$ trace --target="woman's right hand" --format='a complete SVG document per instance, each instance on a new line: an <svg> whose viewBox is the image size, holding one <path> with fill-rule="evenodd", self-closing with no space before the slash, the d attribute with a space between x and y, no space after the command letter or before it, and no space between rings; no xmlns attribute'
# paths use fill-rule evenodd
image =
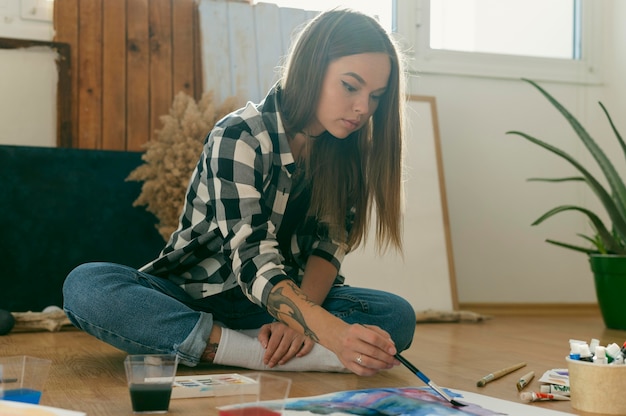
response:
<svg viewBox="0 0 626 416"><path fill-rule="evenodd" d="M359 375L373 375L384 369L389 369L401 363L394 357L397 351L389 334L377 326L358 324L349 324L328 312L322 307L309 299L305 293L293 282L289 280L283 280L276 284L268 297L267 306L268 312L280 321L301 334L305 334L313 340L332 351L347 369Z"/></svg>
<svg viewBox="0 0 626 416"><path fill-rule="evenodd" d="M273 322L275 323L266 324L262 326L258 335L258 339L266 350L263 359L264 364L271 368L286 363L295 357L300 357L304 356L310 352L315 344L310 338L305 336L290 328L286 325L280 322Z"/></svg>
<svg viewBox="0 0 626 416"><path fill-rule="evenodd" d="M387 332L376 326L370 325L353 324L347 325L341 333L337 335L330 349L334 351L344 366L356 374L366 376L374 375L383 370L392 368L400 363L394 356L397 351L393 342Z"/></svg>

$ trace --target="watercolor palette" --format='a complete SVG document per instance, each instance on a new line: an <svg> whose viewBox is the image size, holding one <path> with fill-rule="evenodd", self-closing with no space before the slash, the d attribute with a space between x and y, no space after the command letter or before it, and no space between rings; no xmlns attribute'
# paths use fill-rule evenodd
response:
<svg viewBox="0 0 626 416"><path fill-rule="evenodd" d="M208 397L232 395L257 394L259 390L259 385L257 381L251 378L235 373L229 374L218 374L202 375L180 376L175 377L173 387L171 398L173 399L203 397Z"/></svg>

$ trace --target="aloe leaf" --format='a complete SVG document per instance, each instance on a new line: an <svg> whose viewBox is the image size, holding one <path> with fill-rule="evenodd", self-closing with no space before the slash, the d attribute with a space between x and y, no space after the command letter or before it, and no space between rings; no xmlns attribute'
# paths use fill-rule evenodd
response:
<svg viewBox="0 0 626 416"><path fill-rule="evenodd" d="M626 250L621 245L619 241L615 239L611 232L607 228L599 217L591 211L582 207L571 205L564 205L552 209L545 213L531 224L534 226L539 224L558 213L566 211L577 211L586 215L592 223L602 243L608 251L621 254L626 254Z"/></svg>
<svg viewBox="0 0 626 416"><path fill-rule="evenodd" d="M578 233L576 235L590 242L594 245L597 245L598 243L598 236L592 237L584 234Z"/></svg>
<svg viewBox="0 0 626 416"><path fill-rule="evenodd" d="M626 240L626 222L622 216L622 213L611 196L597 180L583 166L567 153L551 145L522 132L515 131L511 131L506 133L518 135L552 152L568 161L581 172L592 190L599 198L612 221L614 228L619 235L622 241Z"/></svg>
<svg viewBox="0 0 626 416"><path fill-rule="evenodd" d="M626 210L626 187L611 162L606 156L602 150L575 117L551 95L534 81L527 79L522 79L532 85L546 97L551 103L566 119L595 159L602 170L613 192L616 196L617 203L619 208L620 217Z"/></svg>
<svg viewBox="0 0 626 416"><path fill-rule="evenodd" d="M557 241L548 239L545 241L551 244L561 247L581 252L589 254L597 254L598 250L577 246L570 244Z"/></svg>
<svg viewBox="0 0 626 416"><path fill-rule="evenodd" d="M623 139L613 121L610 115L604 105L600 102L599 103L599 104L608 120L612 129L618 140L625 155L626 157L626 144Z"/></svg>
<svg viewBox="0 0 626 416"><path fill-rule="evenodd" d="M588 241L596 247L598 252L601 254L608 254L607 251L602 243L598 237L594 238L581 234L576 234L580 237Z"/></svg>
<svg viewBox="0 0 626 416"><path fill-rule="evenodd" d="M528 178L527 181L531 182L533 181L538 182L536 181L547 182L557 182L578 181L585 181L587 180L583 177L567 177L563 178Z"/></svg>

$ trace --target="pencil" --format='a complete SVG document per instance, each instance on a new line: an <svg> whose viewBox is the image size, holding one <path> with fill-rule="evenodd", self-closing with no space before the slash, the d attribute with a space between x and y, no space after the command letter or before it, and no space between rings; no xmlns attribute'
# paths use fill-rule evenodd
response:
<svg viewBox="0 0 626 416"><path fill-rule="evenodd" d="M477 384L478 387L483 387L488 383L515 371L527 365L525 362L521 362L512 366L496 371L485 376L478 381Z"/></svg>

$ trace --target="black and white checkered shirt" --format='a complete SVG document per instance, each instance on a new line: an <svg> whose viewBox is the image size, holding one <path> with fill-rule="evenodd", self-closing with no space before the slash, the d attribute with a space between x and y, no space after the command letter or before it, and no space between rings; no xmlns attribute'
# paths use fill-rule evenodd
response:
<svg viewBox="0 0 626 416"><path fill-rule="evenodd" d="M291 240L291 253L281 252L276 236L287 206L296 167L278 110L280 91L275 87L259 105L250 103L220 120L207 138L198 164L191 179L178 229L174 233L158 258L140 269L145 272L167 278L179 284L195 299L211 296L233 288L239 285L250 300L261 306L265 305L269 293L274 285L290 276L299 283L306 260L311 255L319 256L331 262L339 269L345 253L342 246L322 237L315 227L298 227ZM342 279L339 275L336 282L341 283Z"/></svg>

